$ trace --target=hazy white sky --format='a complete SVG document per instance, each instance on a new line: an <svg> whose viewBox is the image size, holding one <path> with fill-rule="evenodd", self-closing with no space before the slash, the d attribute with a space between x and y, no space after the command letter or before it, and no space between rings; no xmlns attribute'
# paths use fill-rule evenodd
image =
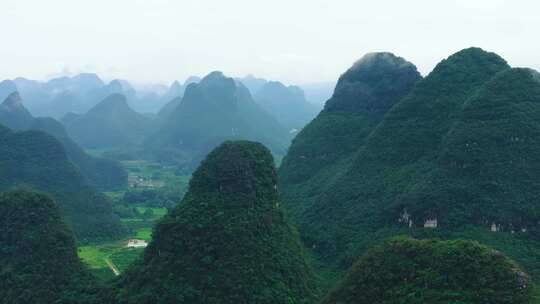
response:
<svg viewBox="0 0 540 304"><path fill-rule="evenodd" d="M220 70L229 75L239 76L251 73L261 77L283 80L290 83L302 83L334 80L357 59L369 51L390 51L415 63L423 74L430 71L438 61L465 47L476 46L499 53L514 66L524 66L540 69L540 1L536 0L327 0L43 0L0 0L0 79L21 76L36 79L45 79L61 73L96 72L107 79L122 78L137 82L169 82L175 79L183 80L190 75L203 75L213 70Z"/></svg>

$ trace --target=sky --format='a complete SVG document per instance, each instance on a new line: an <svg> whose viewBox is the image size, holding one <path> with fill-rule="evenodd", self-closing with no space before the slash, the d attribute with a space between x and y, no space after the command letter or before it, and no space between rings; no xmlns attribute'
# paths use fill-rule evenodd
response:
<svg viewBox="0 0 540 304"><path fill-rule="evenodd" d="M202 76L217 69L230 76L243 76L247 74L297 84L333 81L365 53L376 51L390 51L416 64L422 74L428 74L439 61L466 47L475 46L498 53L513 66L528 67L540 70L540 0L375 0L371 1L353 0L132 0L0 0L0 79L20 77L43 80L65 74L69 75L81 72L95 72L105 79L121 78L137 83L169 83L176 79L183 80L192 75Z"/></svg>

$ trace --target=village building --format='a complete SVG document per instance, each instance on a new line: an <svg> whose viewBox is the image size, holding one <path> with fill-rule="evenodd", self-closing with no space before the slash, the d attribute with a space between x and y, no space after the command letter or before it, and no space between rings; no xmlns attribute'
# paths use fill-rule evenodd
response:
<svg viewBox="0 0 540 304"><path fill-rule="evenodd" d="M424 228L437 228L438 224L438 222L437 218L433 218L435 219L427 219L424 224Z"/></svg>
<svg viewBox="0 0 540 304"><path fill-rule="evenodd" d="M131 248L143 248L147 247L148 243L146 241L138 239L130 239L127 244L126 247Z"/></svg>

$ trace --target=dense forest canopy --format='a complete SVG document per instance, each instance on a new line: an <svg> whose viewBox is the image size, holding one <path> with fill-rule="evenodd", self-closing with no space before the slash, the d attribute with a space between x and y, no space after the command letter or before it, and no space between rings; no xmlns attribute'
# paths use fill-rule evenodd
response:
<svg viewBox="0 0 540 304"><path fill-rule="evenodd" d="M281 209L276 187L277 178L271 153L261 144L245 141L229 142L224 143L210 153L193 175L188 192L182 202L155 227L153 239L143 256L119 281L120 294L117 300L122 303L309 303L317 296L316 281L295 230L289 225Z"/></svg>
<svg viewBox="0 0 540 304"><path fill-rule="evenodd" d="M48 196L37 193L18 190L1 193L0 197L0 261L0 303L19 304L33 303L37 304L62 303L98 303L96 296L97 285L93 277L89 274L77 255L74 237L69 227L63 220L56 204Z"/></svg>
<svg viewBox="0 0 540 304"><path fill-rule="evenodd" d="M477 48L467 48L446 58L423 78L414 64L389 52L368 53L340 76L333 94L318 115L300 87L255 77L231 78L218 71L144 92L122 79L103 82L97 75L88 73L41 82L21 78L1 82L0 131L0 225L0 277L0 303L281 303L285 304L338 303L532 303L540 273L540 200L540 74L532 69L512 68L501 56ZM26 105L44 114L64 118L33 117Z"/></svg>
<svg viewBox="0 0 540 304"><path fill-rule="evenodd" d="M501 253L472 241L452 241L418 240L410 238L396 238L386 242L382 245L369 250L351 269L344 279L322 300L321 304L336 304L409 303L413 304L434 303L506 303L510 304L531 303L532 281L516 264Z"/></svg>
<svg viewBox="0 0 540 304"><path fill-rule="evenodd" d="M112 238L121 236L124 232L118 218L114 215L109 201L91 185L87 182L75 165L68 160L66 153L60 142L52 136L36 130L15 132L0 126L0 190L6 190L16 187L22 187L47 193L59 204L62 213L72 227L80 241L95 239Z"/></svg>
<svg viewBox="0 0 540 304"><path fill-rule="evenodd" d="M421 77L413 64L404 59L388 53L373 53L365 56L357 62L340 77L333 96L326 104L322 112L295 137L279 170L282 195L287 206L294 215L298 215L311 206L320 194L343 172L350 166L353 156L357 150L364 142L370 133L378 124L389 109L411 90Z"/></svg>
<svg viewBox="0 0 540 304"><path fill-rule="evenodd" d="M325 145L341 157L331 158L327 166L334 169L325 171L324 179L319 178L317 166L306 166L318 156L298 153L306 143L318 142L321 134L332 134L325 128L310 136L306 133L328 109L340 108L335 100L330 100L325 109L295 140L280 169L284 203L291 210L305 243L313 249L318 257L334 267L345 270L358 255L385 238L399 234L409 234L421 237L435 236L451 239L462 236L484 241L515 258L531 273L538 273L538 255L533 251L524 250L524 246L537 246L538 201L537 197L538 135L540 84L535 78L536 73L526 69L512 69L501 57L478 48L470 48L459 52L442 61L429 75L417 82L408 93L394 102L375 127L363 128L354 134L365 132L364 141L355 143L353 152L348 155L340 152L341 145ZM352 94L349 100L360 102L366 98L361 94ZM321 180L328 181L324 188L320 186Z"/></svg>

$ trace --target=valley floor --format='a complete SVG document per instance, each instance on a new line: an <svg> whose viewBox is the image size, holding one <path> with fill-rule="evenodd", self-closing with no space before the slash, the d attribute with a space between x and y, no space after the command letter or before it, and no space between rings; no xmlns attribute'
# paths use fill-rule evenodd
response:
<svg viewBox="0 0 540 304"><path fill-rule="evenodd" d="M148 243L151 239L153 224L159 219L167 213L166 208L155 208L137 207L142 215L146 209L152 209L154 216L150 219L146 219L142 218L122 219L122 222L129 228L131 232L127 238L121 240L109 242L91 244L79 247L78 252L79 256L88 266L93 274L99 278L105 280L111 279L120 274L144 251L144 248L132 248L126 247L130 239L144 240Z"/></svg>

